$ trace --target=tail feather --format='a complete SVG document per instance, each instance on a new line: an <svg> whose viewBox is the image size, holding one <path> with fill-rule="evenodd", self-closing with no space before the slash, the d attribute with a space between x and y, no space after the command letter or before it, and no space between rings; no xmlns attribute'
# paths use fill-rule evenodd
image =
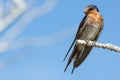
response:
<svg viewBox="0 0 120 80"><path fill-rule="evenodd" d="M76 60L81 53L82 49L82 46L80 50L80 47L79 50L77 46L75 46L73 51L70 57L69 58L68 62L64 70L64 73L66 71L68 67L72 60L73 59L74 59L74 63L72 72L70 73L73 73L75 68Z"/></svg>
<svg viewBox="0 0 120 80"><path fill-rule="evenodd" d="M86 59L90 52L92 48L93 47L89 47L87 45L84 49L84 50L81 56L79 57L81 58L78 58L75 64L75 68L76 68L82 64L85 59Z"/></svg>
<svg viewBox="0 0 120 80"><path fill-rule="evenodd" d="M76 61L74 61L73 68L71 73L72 75L75 69L75 65Z"/></svg>
<svg viewBox="0 0 120 80"><path fill-rule="evenodd" d="M64 73L66 71L68 67L72 60L73 59L70 59L67 64L64 70Z"/></svg>
<svg viewBox="0 0 120 80"><path fill-rule="evenodd" d="M75 42L75 38L71 45L64 58L63 60L64 62L66 58L69 53Z"/></svg>
<svg viewBox="0 0 120 80"><path fill-rule="evenodd" d="M73 74L73 73L75 69L75 67L73 67L71 74Z"/></svg>
<svg viewBox="0 0 120 80"><path fill-rule="evenodd" d="M65 72L67 68L76 54L77 50L76 45L70 57L69 58L69 59L64 71Z"/></svg>

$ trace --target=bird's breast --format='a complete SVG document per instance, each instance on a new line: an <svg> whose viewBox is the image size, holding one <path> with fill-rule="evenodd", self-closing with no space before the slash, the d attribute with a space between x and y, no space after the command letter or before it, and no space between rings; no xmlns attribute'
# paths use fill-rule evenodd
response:
<svg viewBox="0 0 120 80"><path fill-rule="evenodd" d="M88 24L90 25L86 25L86 26L82 33L81 34L80 39L83 39L94 40L98 34L100 30L99 24Z"/></svg>

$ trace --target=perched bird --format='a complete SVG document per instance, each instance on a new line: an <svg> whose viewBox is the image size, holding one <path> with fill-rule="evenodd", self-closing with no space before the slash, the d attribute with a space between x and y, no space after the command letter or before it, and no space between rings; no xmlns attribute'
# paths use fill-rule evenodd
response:
<svg viewBox="0 0 120 80"><path fill-rule="evenodd" d="M104 25L104 20L102 16L99 11L99 10L96 5L90 5L86 6L84 10L85 16L81 22L80 24L74 40L73 41L64 59L65 60L72 47L74 46L72 53L68 60L68 62L64 71L64 73L71 62L72 60L74 61L73 68L71 73L73 73L75 68L79 67L78 66L82 64L82 63L86 58L90 52L93 47L91 46L80 45L79 43L79 45L76 43L74 42L78 39L84 40L88 41L86 40L97 41L100 34L103 29Z"/></svg>

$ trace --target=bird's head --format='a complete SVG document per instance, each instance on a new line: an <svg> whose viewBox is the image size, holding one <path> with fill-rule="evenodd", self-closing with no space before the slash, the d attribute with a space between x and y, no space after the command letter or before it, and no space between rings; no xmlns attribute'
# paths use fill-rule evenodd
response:
<svg viewBox="0 0 120 80"><path fill-rule="evenodd" d="M89 5L85 7L84 12L86 14L99 12L99 10L96 5Z"/></svg>

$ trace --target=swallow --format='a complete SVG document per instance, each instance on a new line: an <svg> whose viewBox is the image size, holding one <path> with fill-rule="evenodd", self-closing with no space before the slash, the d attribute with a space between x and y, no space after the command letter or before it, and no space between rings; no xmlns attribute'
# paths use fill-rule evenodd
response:
<svg viewBox="0 0 120 80"><path fill-rule="evenodd" d="M90 46L87 46L75 43L75 41L79 39L84 40L86 40L97 41L100 34L104 27L104 20L102 16L99 11L99 10L96 5L89 5L85 7L84 10L85 15L80 24L78 30L74 39L69 49L68 50L68 51L64 59L64 62L69 52L70 52L73 46L73 50L68 60L68 62L64 70L64 72L65 72L72 60L74 62L73 64L73 68L71 73L73 73L75 69L76 68L82 64L84 60L85 60L92 49L94 47Z"/></svg>

